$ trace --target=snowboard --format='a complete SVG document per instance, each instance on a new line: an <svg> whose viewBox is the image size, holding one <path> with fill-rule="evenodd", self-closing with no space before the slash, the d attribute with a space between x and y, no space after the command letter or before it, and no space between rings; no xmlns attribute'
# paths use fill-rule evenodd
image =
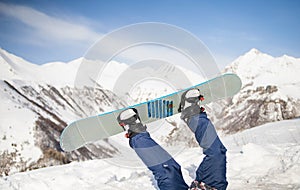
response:
<svg viewBox="0 0 300 190"><path fill-rule="evenodd" d="M120 133L124 131L120 126L117 120L118 115L124 110L130 108L134 108L138 111L141 121L145 124L177 114L182 94L187 90L194 88L198 88L205 99L200 103L204 105L217 100L231 97L240 91L242 83L239 77L234 74L224 74L207 81L183 90L145 102L117 110L86 118L78 120L68 125L63 131L60 138L60 146L65 151L73 151L83 146L88 143L94 142Z"/></svg>

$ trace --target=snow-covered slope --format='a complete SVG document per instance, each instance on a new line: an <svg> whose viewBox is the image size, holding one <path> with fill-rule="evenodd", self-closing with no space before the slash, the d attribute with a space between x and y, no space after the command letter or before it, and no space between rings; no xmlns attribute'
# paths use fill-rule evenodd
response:
<svg viewBox="0 0 300 190"><path fill-rule="evenodd" d="M263 189L282 190L280 189L296 190L300 188L300 172L300 119L295 120L284 121L268 124L244 131L231 136L223 137L222 139L228 150L228 172L229 190L246 189ZM129 167L114 165L112 159L103 159L83 162L75 162L62 166L58 166L22 173L15 174L11 176L0 178L0 188L8 190L13 189L31 190L40 189L62 189L66 190L83 189L129 189L133 190L148 189L158 189L151 173L144 167ZM195 170L203 157L200 148L189 148L174 156L177 161L181 164L184 178L188 184L195 178Z"/></svg>
<svg viewBox="0 0 300 190"><path fill-rule="evenodd" d="M99 144L92 145L88 148L83 147L72 153L62 153L59 144L59 137L63 129L68 123L81 118L94 115L98 112L110 111L124 106L123 102L116 98L114 94L109 91L97 88L92 88L76 89L68 87L58 88L48 85L28 85L18 81L6 81L0 81L1 92L0 93L1 100L0 135L0 151L1 157L0 162L1 170L1 174L8 174L20 171L25 171L34 168L67 163L73 160L85 160L95 158L102 158L111 156L116 150L109 142L104 141Z"/></svg>

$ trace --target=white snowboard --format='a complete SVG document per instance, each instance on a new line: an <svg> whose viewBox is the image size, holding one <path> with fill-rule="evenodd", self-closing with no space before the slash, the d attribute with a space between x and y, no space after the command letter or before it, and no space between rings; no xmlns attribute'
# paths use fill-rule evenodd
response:
<svg viewBox="0 0 300 190"><path fill-rule="evenodd" d="M149 123L178 113L178 109L180 102L182 93L189 89L188 88L147 102L146 102L110 112L91 117L85 118L74 122L68 125L61 134L60 141L61 148L65 151L70 151L78 149L88 143L94 142L111 136L123 132L123 128L118 125L117 118L120 112L128 108L136 108L143 123ZM200 103L204 105L223 98L231 97L240 91L242 83L239 77L234 74L225 74L194 86L192 88L198 88L205 99Z"/></svg>

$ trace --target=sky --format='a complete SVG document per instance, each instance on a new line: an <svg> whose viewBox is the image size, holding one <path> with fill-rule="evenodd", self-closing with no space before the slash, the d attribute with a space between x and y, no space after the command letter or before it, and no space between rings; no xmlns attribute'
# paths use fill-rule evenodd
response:
<svg viewBox="0 0 300 190"><path fill-rule="evenodd" d="M248 1L228 0L224 1L218 0L153 0L149 1L143 0L112 0L108 1L102 0L71 1L51 0L0 0L0 47L35 64L42 64L55 61L67 62L83 56L94 43L106 34L126 25L144 22L159 22L174 25L192 33L207 46L219 65L224 65L228 64L239 56L254 48L276 57L284 54L300 58L300 1L294 0L276 0L268 1L254 0Z"/></svg>

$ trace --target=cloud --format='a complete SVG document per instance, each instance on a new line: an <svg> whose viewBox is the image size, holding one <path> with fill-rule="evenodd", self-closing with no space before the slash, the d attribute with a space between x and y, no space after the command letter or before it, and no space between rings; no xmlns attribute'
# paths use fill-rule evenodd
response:
<svg viewBox="0 0 300 190"><path fill-rule="evenodd" d="M26 33L27 36L22 35L23 38L27 38L31 40L35 40L37 43L42 41L43 42L66 44L73 43L92 43L99 39L102 35L98 33L83 23L72 22L56 17L47 14L27 6L0 3L0 14L15 19L23 24L28 27L32 31Z"/></svg>

